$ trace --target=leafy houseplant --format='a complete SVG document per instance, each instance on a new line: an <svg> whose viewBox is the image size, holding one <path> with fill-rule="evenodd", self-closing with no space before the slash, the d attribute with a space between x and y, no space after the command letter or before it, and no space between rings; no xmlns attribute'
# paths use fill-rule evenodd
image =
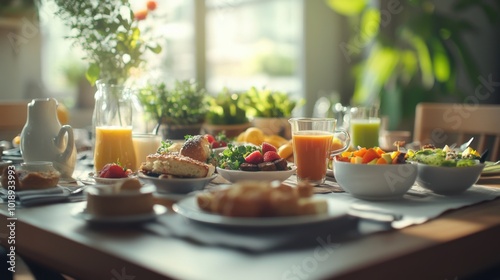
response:
<svg viewBox="0 0 500 280"><path fill-rule="evenodd" d="M163 82L149 85L139 91L138 96L139 101L142 105L146 114L147 114L157 122L155 133L162 132L164 139L183 139L186 134L194 135L200 133L201 127L205 120L209 106L207 93L204 89L200 88L196 82L185 80L183 81L176 81L174 87L170 89ZM182 127L190 129L188 132L179 131Z"/></svg>
<svg viewBox="0 0 500 280"><path fill-rule="evenodd" d="M140 68L144 63L144 54L149 51L158 54L161 50L160 46L141 32L140 22L143 18L136 17L128 0L110 0L94 1L72 0L53 0L57 6L56 15L60 17L71 30L71 34L67 38L74 40L74 44L80 47L87 56L83 57L90 63L85 76L92 85L100 78L112 84L124 84L130 76L132 70Z"/></svg>
<svg viewBox="0 0 500 280"><path fill-rule="evenodd" d="M446 13L438 10L434 4L438 1L420 0L408 1L380 0L376 1L366 0L345 1L341 0L327 0L328 4L338 13L347 17L359 27L349 42L339 46L349 62L352 59L359 62L355 69L355 87L352 101L353 105L372 105L380 102L381 114L388 116L390 129L396 129L400 124L400 120L414 117L416 104L423 101L437 101L451 98L457 101L463 101L466 96L458 84L460 65L464 68L468 80L473 83L479 74L470 52L463 41L462 35L477 31L471 19L455 17L457 13L473 9L480 9L492 23L497 17L498 13L495 8L494 1L476 0L461 0L449 1L450 8Z"/></svg>
<svg viewBox="0 0 500 280"><path fill-rule="evenodd" d="M240 94L232 92L229 89L225 88L215 96L210 98L210 109L207 115L206 122L203 129L209 134L216 135L222 131L228 137L234 137L238 135L243 131L250 126L243 100L244 96Z"/></svg>
<svg viewBox="0 0 500 280"><path fill-rule="evenodd" d="M292 99L288 93L266 89L260 90L252 86L248 91L244 93L244 101L247 108L248 114L251 118L254 126L262 129L268 135L276 134L286 138L291 138L290 123L289 125L288 120L292 115L293 110L299 106L303 105L306 101L302 99L298 100Z"/></svg>

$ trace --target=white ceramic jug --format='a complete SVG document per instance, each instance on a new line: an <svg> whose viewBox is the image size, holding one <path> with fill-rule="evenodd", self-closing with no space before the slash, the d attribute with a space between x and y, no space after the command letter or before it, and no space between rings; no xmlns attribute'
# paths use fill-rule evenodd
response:
<svg viewBox="0 0 500 280"><path fill-rule="evenodd" d="M21 140L20 147L21 153L25 162L38 161L50 161L61 174L61 178L69 178L72 176L76 162L76 150L73 132L71 125L61 125L57 117L57 108L58 104L56 100L52 98L45 98L43 99L33 99L28 105L28 110L27 121L21 133Z"/></svg>

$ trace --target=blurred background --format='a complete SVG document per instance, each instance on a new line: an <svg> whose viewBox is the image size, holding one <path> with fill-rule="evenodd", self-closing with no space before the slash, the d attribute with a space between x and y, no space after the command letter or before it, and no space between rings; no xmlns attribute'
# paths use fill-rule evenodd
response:
<svg viewBox="0 0 500 280"><path fill-rule="evenodd" d="M351 105L380 105L382 114L388 117L387 129L396 130L412 130L415 104L421 101L432 101L499 104L500 68L500 22L497 17L499 9L498 0L485 1L455 0L451 1L367 0L171 0L159 1L154 21L149 21L151 30L161 41L163 50L159 56L151 57L146 71L141 73L143 80L158 76L167 81L179 79L195 79L210 92L218 92L224 87L239 91L255 86L285 91L298 98L304 98L307 102L294 114L304 116L333 115L334 104ZM86 80L84 74L87 66L83 60L81 51L71 46L71 41L64 38L70 33L54 14L54 7L51 1L19 0L2 0L0 7L0 103L48 96L57 98L69 110L69 123L75 127L88 127L91 123L94 90ZM131 4L141 8L146 1L131 0Z"/></svg>

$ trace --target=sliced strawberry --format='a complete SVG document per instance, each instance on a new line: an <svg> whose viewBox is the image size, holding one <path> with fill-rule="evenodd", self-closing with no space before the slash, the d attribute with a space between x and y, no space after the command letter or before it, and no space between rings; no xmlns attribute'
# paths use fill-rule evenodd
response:
<svg viewBox="0 0 500 280"><path fill-rule="evenodd" d="M281 158L276 151L269 151L265 153L263 157L264 162L272 162L276 160L281 159Z"/></svg>
<svg viewBox="0 0 500 280"><path fill-rule="evenodd" d="M262 153L264 154L269 151L272 151L277 152L277 151L276 147L269 143L265 142L263 142L262 145Z"/></svg>
<svg viewBox="0 0 500 280"><path fill-rule="evenodd" d="M256 150L258 151L254 151L247 156L245 157L245 161L248 163L254 164L258 164L263 162L263 157L260 151Z"/></svg>

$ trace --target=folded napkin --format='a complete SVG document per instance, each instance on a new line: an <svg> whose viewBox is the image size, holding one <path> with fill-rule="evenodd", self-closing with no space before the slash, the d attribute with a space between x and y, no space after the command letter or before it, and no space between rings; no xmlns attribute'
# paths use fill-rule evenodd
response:
<svg viewBox="0 0 500 280"><path fill-rule="evenodd" d="M492 200L500 196L500 188L475 185L461 194L448 196L440 195L436 194L415 184L410 191L402 199L386 201L370 201L358 199L353 197L347 193L334 194L335 198L338 202L349 203L353 209L361 209L364 211L374 213L391 213L399 218L392 221L392 228L399 229L413 225L420 224L437 217L449 210L453 210L472 205L485 201Z"/></svg>
<svg viewBox="0 0 500 280"><path fill-rule="evenodd" d="M71 195L71 189L66 187L56 186L57 187L46 189L37 190L33 190L15 191L16 198L16 202L20 205L25 206L30 206L44 204L62 202L79 201L85 199L82 193L75 195ZM0 196L3 200L7 200L7 190L1 188L0 192Z"/></svg>

